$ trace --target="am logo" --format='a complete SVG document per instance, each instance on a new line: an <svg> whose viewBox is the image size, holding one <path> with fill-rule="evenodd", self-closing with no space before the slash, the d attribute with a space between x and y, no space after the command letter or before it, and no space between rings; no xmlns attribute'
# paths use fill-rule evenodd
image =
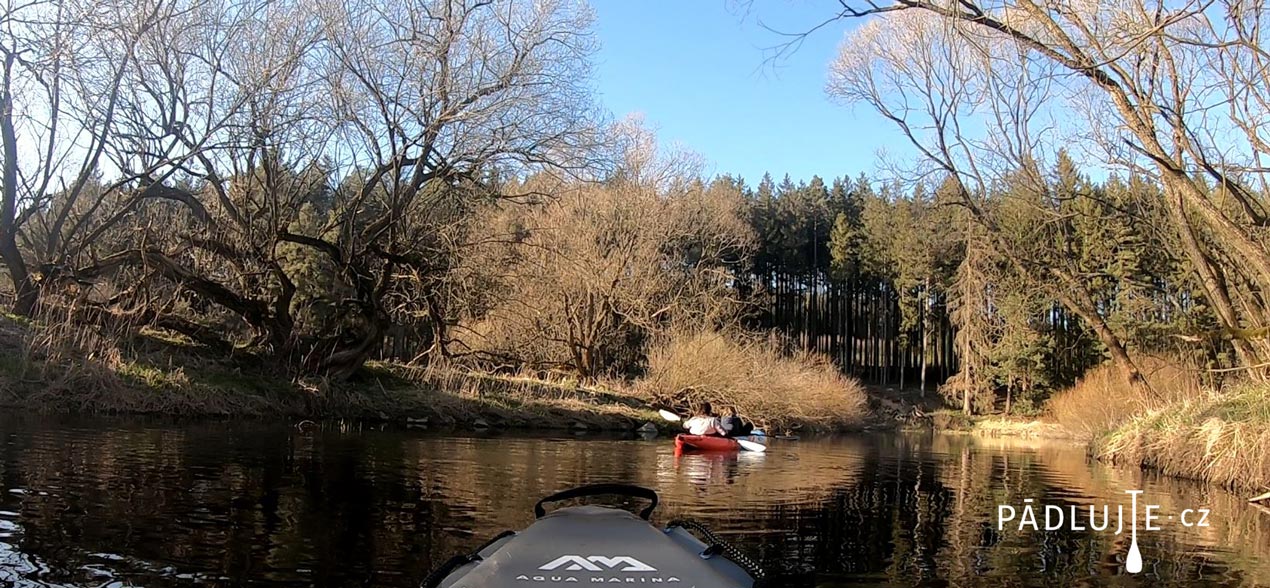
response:
<svg viewBox="0 0 1270 588"><path fill-rule="evenodd" d="M628 556L611 556L591 555L587 556L573 555L563 555L539 567L539 570L549 571L563 568L566 571L579 571L602 572L614 570L624 572L657 572L655 568L635 558Z"/></svg>

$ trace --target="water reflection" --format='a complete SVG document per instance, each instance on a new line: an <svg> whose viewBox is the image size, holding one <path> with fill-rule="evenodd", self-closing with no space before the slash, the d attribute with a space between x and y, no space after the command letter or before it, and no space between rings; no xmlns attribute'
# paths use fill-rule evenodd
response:
<svg viewBox="0 0 1270 588"><path fill-rule="evenodd" d="M0 415L0 586L414 586L433 566L505 529L527 525L536 498L571 485L605 481L635 482L655 487L664 498L657 520L686 517L702 520L760 559L789 586L896 586L1242 585L1270 582L1270 516L1218 489L1090 463L1078 447L942 436L885 436L773 443L767 454L674 455L670 442L499 437L444 437L421 432L334 426L303 432L287 426L252 423L171 424L131 421L71 421ZM995 527L997 504L1020 505L1025 498L1057 505L1127 504L1127 488L1140 488L1167 515L1185 508L1210 507L1210 528L1185 528L1175 524L1139 537L1147 569L1134 577L1122 571L1129 536L1091 531L1022 532Z"/></svg>

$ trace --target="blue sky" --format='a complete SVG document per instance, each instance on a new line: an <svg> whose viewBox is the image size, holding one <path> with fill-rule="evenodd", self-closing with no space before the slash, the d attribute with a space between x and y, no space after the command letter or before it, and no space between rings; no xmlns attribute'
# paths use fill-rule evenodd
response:
<svg viewBox="0 0 1270 588"><path fill-rule="evenodd" d="M603 104L617 117L641 112L665 144L676 142L703 155L711 164L706 172L741 174L752 187L767 170L778 180L787 172L796 181L816 174L827 177L875 172L878 147L896 153L908 153L899 134L865 107L848 107L831 103L823 91L829 65L850 22L833 23L809 37L795 54L774 64L765 62L765 50L785 40L762 25L785 31L805 30L832 15L836 1L755 0L746 15L730 0L592 0L601 48L596 60L596 77Z"/></svg>

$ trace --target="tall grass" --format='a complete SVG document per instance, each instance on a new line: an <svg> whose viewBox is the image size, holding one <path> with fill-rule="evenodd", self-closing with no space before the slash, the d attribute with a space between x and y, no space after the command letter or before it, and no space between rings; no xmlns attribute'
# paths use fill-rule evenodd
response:
<svg viewBox="0 0 1270 588"><path fill-rule="evenodd" d="M1232 487L1259 489L1270 485L1270 385L1248 383L1227 391L1207 393L1147 412L1132 419L1103 438L1096 448L1099 457L1113 462L1146 466L1170 475L1199 479Z"/></svg>
<svg viewBox="0 0 1270 588"><path fill-rule="evenodd" d="M1136 359L1149 386L1150 390L1134 390L1126 384L1120 371L1110 363L1093 368L1073 386L1054 395L1047 403L1048 415L1073 434L1086 438L1095 438L1109 431L1139 414L1199 396L1204 392L1195 370L1189 369L1183 364L1164 358L1147 356Z"/></svg>
<svg viewBox="0 0 1270 588"><path fill-rule="evenodd" d="M234 387L213 384L212 378L220 368L215 361L136 333L146 331L122 321L102 321L95 325L74 319L74 308L56 307L43 310L35 320L0 317L0 353L10 360L0 362L0 392L0 402L47 412L200 414L262 414L269 406L269 401ZM260 372L243 377L259 386L284 387L288 381Z"/></svg>
<svg viewBox="0 0 1270 588"><path fill-rule="evenodd" d="M1118 371L1108 364L1094 369L1074 387L1052 397L1048 406L1051 415L1060 425L1094 440L1094 450L1101 460L1155 469L1165 474L1202 480L1232 487L1258 489L1270 485L1270 384L1247 383L1220 390L1204 390L1196 370L1178 362L1157 358L1138 359L1151 390L1134 392L1125 385Z"/></svg>
<svg viewBox="0 0 1270 588"><path fill-rule="evenodd" d="M427 391L428 410L442 422L464 421L479 417L505 424L563 428L576 424L591 425L602 428L624 428L652 421L661 422L660 417L640 399L625 391L614 392L606 389L579 385L575 382L550 382L531 375L497 375L463 370L454 366L436 365L425 367L411 367L377 362L369 368L391 375L401 385Z"/></svg>
<svg viewBox="0 0 1270 588"><path fill-rule="evenodd" d="M844 428L860 425L866 413L866 394L858 381L842 375L825 356L803 352L786 357L770 342L729 337L719 333L700 332L671 335L649 350L647 375L636 386L651 401L662 403L691 404L707 401L719 408L730 405L736 406L742 415L770 427L779 428L799 424L820 429Z"/></svg>

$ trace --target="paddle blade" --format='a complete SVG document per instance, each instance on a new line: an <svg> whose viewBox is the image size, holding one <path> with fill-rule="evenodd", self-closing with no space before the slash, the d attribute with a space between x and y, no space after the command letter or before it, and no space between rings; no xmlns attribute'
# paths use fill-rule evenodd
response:
<svg viewBox="0 0 1270 588"><path fill-rule="evenodd" d="M661 417L665 420L671 422L677 422L681 421L681 417L674 413L664 409L660 409L658 412Z"/></svg>
<svg viewBox="0 0 1270 588"><path fill-rule="evenodd" d="M737 439L738 444L744 449L753 452L764 452L768 449L765 445L747 440Z"/></svg>

